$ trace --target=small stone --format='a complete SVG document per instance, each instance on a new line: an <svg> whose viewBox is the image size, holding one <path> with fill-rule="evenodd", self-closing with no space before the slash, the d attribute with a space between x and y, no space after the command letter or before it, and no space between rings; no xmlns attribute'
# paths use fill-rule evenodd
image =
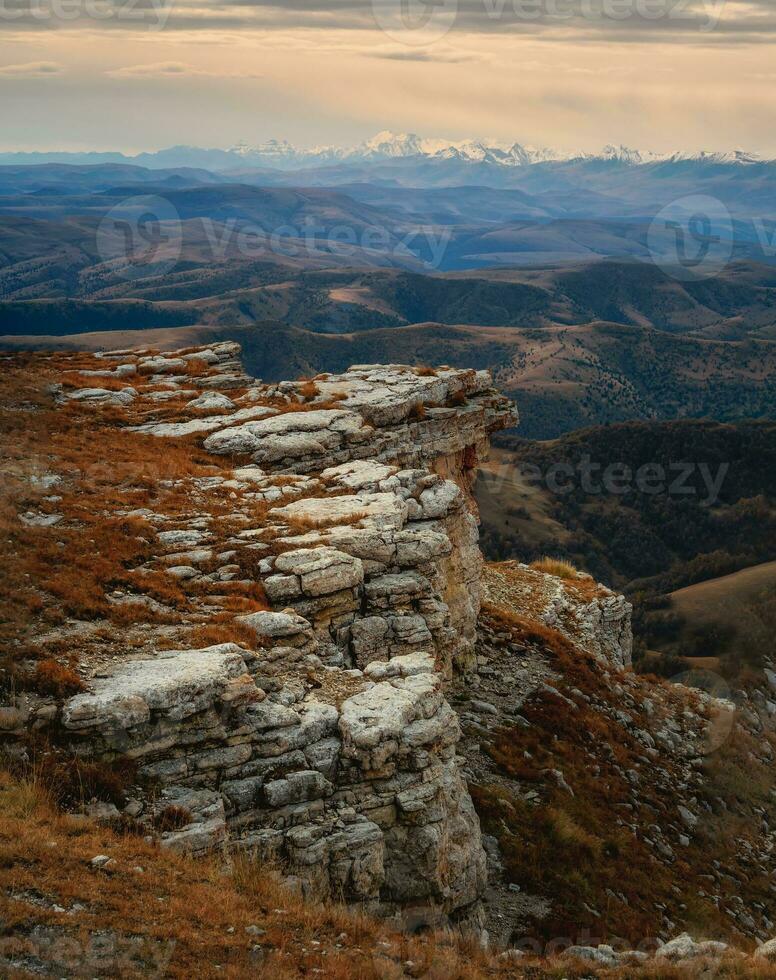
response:
<svg viewBox="0 0 776 980"><path fill-rule="evenodd" d="M515 948L511 948L504 951L498 955L497 959L508 962L515 962L520 960L526 955L523 951Z"/></svg>

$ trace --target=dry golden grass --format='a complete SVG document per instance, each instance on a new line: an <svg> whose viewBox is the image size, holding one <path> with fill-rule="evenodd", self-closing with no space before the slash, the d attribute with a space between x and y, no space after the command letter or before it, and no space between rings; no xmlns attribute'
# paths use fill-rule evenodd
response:
<svg viewBox="0 0 776 980"><path fill-rule="evenodd" d="M245 624L239 622L231 616L227 617L217 615L206 624L194 628L188 635L188 641L194 648L211 646L226 643L235 643L254 650L261 646L257 641L256 633Z"/></svg>
<svg viewBox="0 0 776 980"><path fill-rule="evenodd" d="M759 980L776 976L776 968L734 956L717 964L693 963L681 967L657 963L591 972L591 965L556 956L543 960L528 956L520 965L495 959L464 939L447 934L429 934L413 938L397 934L366 915L353 912L335 902L315 903L286 890L274 869L263 864L250 853L235 853L225 861L220 855L194 860L164 851L134 833L122 833L61 813L53 805L47 784L51 773L18 778L0 771L0 889L4 927L0 935L0 958L53 953L39 938L51 929L65 939L75 962L59 965L59 975L81 975L95 950L89 939L95 932L112 937L113 947L125 956L121 963L103 961L87 974L142 978L160 969L168 977L293 978L321 975L339 980L380 980L410 976L441 980L481 980L502 977L554 980L589 977L664 980L753 977ZM555 835L553 860L562 859L562 848L595 850L597 845L557 813L552 818ZM180 827L189 815L177 809L158 818L168 828ZM104 853L112 862L101 871L90 866L92 857ZM55 912L54 904L69 911Z"/></svg>
<svg viewBox="0 0 776 980"><path fill-rule="evenodd" d="M189 825L192 821L193 817L191 812L187 809L183 807L175 805L169 805L165 807L154 816L153 825L156 830L163 833L180 829Z"/></svg>
<svg viewBox="0 0 776 980"><path fill-rule="evenodd" d="M336 527L355 526L369 516L367 511L356 511L346 517L321 518L299 517L286 518L287 525L292 534L301 534L313 530L321 530Z"/></svg>
<svg viewBox="0 0 776 980"><path fill-rule="evenodd" d="M532 569L564 579L576 580L578 575L578 569L570 562L566 560L547 556L545 556L540 559L531 563Z"/></svg>
<svg viewBox="0 0 776 980"><path fill-rule="evenodd" d="M313 380L309 380L300 385L298 391L299 395L309 402L311 400L320 394L320 390Z"/></svg>
<svg viewBox="0 0 776 980"><path fill-rule="evenodd" d="M193 378L205 376L211 374L211 368L205 359L197 358L193 358L187 361L185 372L186 375Z"/></svg>
<svg viewBox="0 0 776 980"><path fill-rule="evenodd" d="M77 404L55 405L47 386L66 373L71 384L102 382L78 372L104 366L90 355L47 357L24 354L7 359L0 382L0 447L6 460L0 491L0 538L5 558L0 567L0 682L7 692L24 687L60 698L75 692L78 679L73 670L95 644L102 652L137 646L130 632L135 625L184 622L208 590L194 583L181 584L152 562L157 551L155 526L142 519L117 516L116 511L146 507L184 525L193 508L192 479L223 472L223 460L208 456L197 438L161 441L127 429L145 410L135 407L99 411ZM207 506L217 532L224 538L244 528L246 519L235 512L244 506L242 493L210 490L199 506ZM255 577L255 560L243 559L246 584L226 584L217 588L239 612L267 608L263 590L249 580ZM106 625L106 629L94 628L72 648L62 645L53 631L68 619ZM18 517L27 510L61 514L61 522L54 527L26 526ZM114 602L109 598L114 591L161 604L162 612L151 610L140 602ZM56 488L46 491L31 482L34 477L51 473L62 477ZM267 508L250 504L251 521L262 522Z"/></svg>
<svg viewBox="0 0 776 980"><path fill-rule="evenodd" d="M59 377L65 389L97 388L109 391L120 391L132 385L131 380L126 379L122 379L106 376L90 376L73 371L71 372L66 372Z"/></svg>
<svg viewBox="0 0 776 980"><path fill-rule="evenodd" d="M32 688L40 693L58 698L69 697L83 690L85 686L79 676L71 669L50 658L38 663L31 680Z"/></svg>
<svg viewBox="0 0 776 980"><path fill-rule="evenodd" d="M236 854L225 864L221 857L193 860L164 851L133 834L123 834L56 812L39 783L18 780L0 771L0 890L3 895L3 929L0 935L0 960L28 955L57 956L41 939L50 928L57 931L73 958L68 967L58 960L58 975L163 976L172 978L253 977L281 980L318 974L336 980L375 980L406 975L401 965L411 960L416 966L411 975L461 980L477 980L505 974L483 954L449 936L404 937L334 902L321 904L305 900L283 887L276 872L248 854ZM124 958L87 966L96 949L90 938L96 933L112 938L114 947ZM104 870L91 867L91 859L100 853L112 858ZM69 913L54 912L55 904Z"/></svg>

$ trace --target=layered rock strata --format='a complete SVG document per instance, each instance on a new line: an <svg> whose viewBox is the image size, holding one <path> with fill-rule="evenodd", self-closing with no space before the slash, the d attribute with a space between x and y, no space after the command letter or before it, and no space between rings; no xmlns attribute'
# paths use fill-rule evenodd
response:
<svg viewBox="0 0 776 980"><path fill-rule="evenodd" d="M67 701L61 724L76 752L99 758L129 757L162 788L158 806L180 806L192 815L187 827L163 834L164 843L199 853L225 840L279 862L309 895L363 903L376 911L477 921L486 872L478 821L456 757L459 723L445 696L446 681L473 669L482 562L468 493L474 468L487 450L489 432L515 423L514 409L492 386L487 373L446 369L418 372L404 365L358 366L340 376L271 386L240 380L234 344L207 349L208 382L192 392L184 354L104 354L109 373L132 380L127 363L143 373L147 383L81 400L126 409L135 431L163 439L194 438L225 464L207 486L229 490L242 505L240 530L200 515L173 528L157 514L142 514L158 527L159 563L178 580L217 583L231 577L230 555L251 553L270 609L234 617L242 642L161 652L145 659L115 663L89 679L88 690ZM184 391L190 399L175 419L137 418L146 407ZM222 566L208 576L198 568L217 552Z"/></svg>

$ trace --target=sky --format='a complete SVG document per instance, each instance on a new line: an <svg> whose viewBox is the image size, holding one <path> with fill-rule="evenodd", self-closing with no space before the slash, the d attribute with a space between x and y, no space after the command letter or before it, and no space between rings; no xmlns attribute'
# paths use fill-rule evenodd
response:
<svg viewBox="0 0 776 980"><path fill-rule="evenodd" d="M457 139L472 137L591 152L611 142L657 152L744 149L776 158L776 3L771 0L290 0L278 5L261 0L0 0L0 150L118 150L130 153L181 144L220 148L278 138L306 147L322 144L352 145L384 129Z"/></svg>

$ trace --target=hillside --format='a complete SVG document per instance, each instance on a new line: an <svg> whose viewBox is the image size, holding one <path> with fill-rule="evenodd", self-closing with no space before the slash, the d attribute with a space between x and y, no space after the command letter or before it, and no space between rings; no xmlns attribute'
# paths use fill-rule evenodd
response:
<svg viewBox="0 0 776 980"><path fill-rule="evenodd" d="M671 594L672 605L681 615L694 621L719 622L730 623L741 616L741 611L766 590L772 589L776 582L776 562L767 562L677 590Z"/></svg>
<svg viewBox="0 0 776 980"><path fill-rule="evenodd" d="M768 422L714 423L705 420L664 423L635 422L584 430L541 444L506 436L499 441L505 447L481 475L478 485L485 551L494 558L537 557L546 553L567 557L626 590L635 602L641 656L650 648L674 655L725 656L726 668L736 674L745 663L756 666L769 654L772 583L768 575L776 532L776 510L773 491L776 468L774 423ZM559 464L563 469L560 492L551 492L546 479ZM714 614L699 616L698 603L689 606L695 582L701 603ZM662 485L647 480L645 466L662 471ZM617 467L607 491L603 478L607 466ZM751 566L757 567L733 577L717 579ZM541 478L531 478L530 466L538 467ZM584 465L590 473L585 486Z"/></svg>
<svg viewBox="0 0 776 980"><path fill-rule="evenodd" d="M751 683L731 702L631 672L631 604L573 567L511 563L482 566L470 492L491 433L514 424L513 410L485 373L449 368L359 367L302 381L262 384L244 374L235 344L158 351L143 347L106 354L22 354L3 357L0 412L8 476L3 486L2 727L5 772L0 783L0 885L7 896L0 952L15 976L62 969L64 939L71 962L95 975L95 947L82 937L100 923L128 975L146 975L161 954L170 976L210 975L411 977L679 977L714 969L731 976L773 976L771 854L775 811L770 786L775 737L763 688ZM19 822L27 821L30 843L20 853Z"/></svg>

